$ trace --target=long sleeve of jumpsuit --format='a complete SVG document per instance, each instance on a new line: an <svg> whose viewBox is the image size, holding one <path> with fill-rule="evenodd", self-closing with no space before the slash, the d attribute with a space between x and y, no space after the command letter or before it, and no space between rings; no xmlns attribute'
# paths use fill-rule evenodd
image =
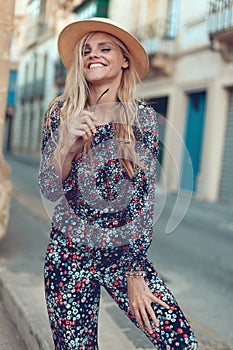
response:
<svg viewBox="0 0 233 350"><path fill-rule="evenodd" d="M156 170L155 166L158 155L159 145L158 131L157 114L152 107L147 106L143 105L139 105L139 119L140 127L137 131L135 136L137 141L140 141L144 145L147 150L147 164L151 164L151 168L149 170L149 177L150 185L152 192L155 190L156 180ZM145 227L140 228L141 232L140 236L135 239L130 239L128 246L128 248L125 252L123 257L128 263L128 271L139 271L144 270L147 257L146 253L150 246L152 240L153 230L154 199L153 192L152 195L149 199L150 203L150 207L147 214L148 216L145 221ZM146 222L149 223L150 222L152 224L147 225Z"/></svg>
<svg viewBox="0 0 233 350"><path fill-rule="evenodd" d="M60 118L61 109L62 105L62 101L49 106L45 113L44 118L42 140L41 155L41 161L39 173L38 178L38 184L42 195L48 200L54 202L58 200L66 193L71 190L74 185L75 172L75 168L73 162L72 163L71 171L66 179L62 183L61 177L57 174L54 163L54 154L58 144L59 140Z"/></svg>

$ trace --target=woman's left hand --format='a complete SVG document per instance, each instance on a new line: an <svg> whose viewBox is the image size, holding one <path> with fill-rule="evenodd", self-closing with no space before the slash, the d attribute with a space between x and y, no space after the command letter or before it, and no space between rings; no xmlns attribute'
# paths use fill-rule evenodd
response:
<svg viewBox="0 0 233 350"><path fill-rule="evenodd" d="M131 311L133 315L136 319L139 325L143 332L145 332L145 327L150 334L154 332L154 331L150 322L149 317L152 319L156 327L159 327L159 323L157 319L154 311L151 305L153 303L157 303L168 309L170 308L167 304L158 298L153 295L143 277L135 278L137 277L131 277L127 276L127 290L129 299L129 303Z"/></svg>

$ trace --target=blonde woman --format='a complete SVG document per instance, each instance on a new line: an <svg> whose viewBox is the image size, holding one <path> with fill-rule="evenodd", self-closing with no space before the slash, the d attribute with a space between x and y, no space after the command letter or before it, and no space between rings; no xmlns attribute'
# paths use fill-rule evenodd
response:
<svg viewBox="0 0 233 350"><path fill-rule="evenodd" d="M153 221L156 159L158 154L158 137L156 114L153 109L136 101L135 96L135 86L148 72L148 57L142 45L129 33L111 20L102 18L95 18L70 24L60 33L58 44L59 54L68 72L64 94L52 102L45 115L43 135L41 166L39 176L39 184L42 194L49 200L55 202L49 243L45 261L45 291L49 318L56 350L80 349L98 349L97 329L100 294L100 286L104 287L134 324L146 334L158 350L197 349L197 342L191 329L176 301L147 257L146 253L150 245L153 231Z"/></svg>

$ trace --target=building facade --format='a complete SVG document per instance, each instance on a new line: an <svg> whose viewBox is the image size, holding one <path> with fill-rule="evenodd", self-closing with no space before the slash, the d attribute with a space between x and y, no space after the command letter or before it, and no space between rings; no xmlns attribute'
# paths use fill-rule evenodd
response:
<svg viewBox="0 0 233 350"><path fill-rule="evenodd" d="M155 76L151 75L141 86L139 94L151 99L167 98L166 117L183 139L187 148L189 157L184 151L184 146L174 134L174 128L168 127L165 131L164 142L167 151L162 160L167 186L170 191L176 191L179 186L184 190L192 190L197 198L212 201L220 201L233 204L233 187L232 183L233 165L232 149L233 135L232 95L233 74L232 47L233 5L232 1L205 1L199 0L195 2L195 6L191 6L187 0L171 1L172 9L166 13L173 12L175 24L171 25L174 29L173 45L171 51L167 53L167 58L163 59L164 52L159 52L163 45L158 45L151 57L151 68L159 66L161 73L160 77L155 72ZM188 162L192 162L193 174L193 181L191 185L188 178L189 166Z"/></svg>
<svg viewBox="0 0 233 350"><path fill-rule="evenodd" d="M9 93L7 97L7 92L12 91L12 83L14 79L11 74L11 79L9 83L9 73L11 68L10 59L10 49L13 30L14 0L7 2L7 6L1 6L0 17L0 31L1 35L0 46L0 115L0 240L4 237L7 231L8 221L9 221L12 186L10 179L10 167L6 162L4 158L3 149L3 138L4 134L5 118L7 107L7 99L12 103L14 102L12 98Z"/></svg>
<svg viewBox="0 0 233 350"><path fill-rule="evenodd" d="M160 128L160 147L161 179L166 185L168 191L175 192L181 189L184 193L192 191L197 199L212 201L220 201L233 205L233 186L232 182L233 164L232 148L233 142L233 0L197 0L190 7L190 2L186 0L90 0L80 1L30 0L27 4L27 10L21 23L23 41L18 72L18 86L17 111L14 126L14 135L11 141L14 152L31 153L38 157L40 146L42 115L49 102L63 90L65 78L65 71L58 57L56 45L58 35L62 27L75 20L99 16L108 17L118 22L135 34L145 47L150 59L150 72L138 89L138 97L149 101L160 114L159 120Z"/></svg>

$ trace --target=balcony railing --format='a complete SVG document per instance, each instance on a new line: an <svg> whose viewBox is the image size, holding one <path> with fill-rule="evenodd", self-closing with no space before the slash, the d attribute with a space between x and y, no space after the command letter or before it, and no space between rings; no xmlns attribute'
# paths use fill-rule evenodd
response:
<svg viewBox="0 0 233 350"><path fill-rule="evenodd" d="M18 95L21 101L21 102L25 103L23 102L30 101L32 98L33 92L32 87L32 83L27 83L27 84L20 86L18 90Z"/></svg>
<svg viewBox="0 0 233 350"><path fill-rule="evenodd" d="M44 91L45 81L44 79L39 79L35 80L32 87L33 91L33 96L31 96L35 99L42 99L44 95Z"/></svg>
<svg viewBox="0 0 233 350"><path fill-rule="evenodd" d="M151 70L154 70L156 74L160 73L164 75L171 75L173 68L173 57L175 53L175 41L174 32L170 29L172 29L172 24L169 20L160 21L158 20L153 23L137 29L134 34L139 40L143 45L150 59L150 66Z"/></svg>
<svg viewBox="0 0 233 350"><path fill-rule="evenodd" d="M38 79L35 81L30 83L26 83L26 84L19 87L18 92L19 97L22 103L28 102L32 102L34 100L38 99L42 99L44 95L44 80L42 79Z"/></svg>
<svg viewBox="0 0 233 350"><path fill-rule="evenodd" d="M210 7L208 21L208 28L209 36L211 40L212 44L212 48L220 52L225 61L233 61L233 0L212 0L210 3Z"/></svg>
<svg viewBox="0 0 233 350"><path fill-rule="evenodd" d="M233 0L216 0L210 2L210 6L208 22L208 30L210 35L214 35L217 33L222 32L226 32L229 28L233 27Z"/></svg>
<svg viewBox="0 0 233 350"><path fill-rule="evenodd" d="M174 39L175 39L170 30L171 26L171 22L167 21L158 20L153 23L137 29L134 34L138 38L146 49L148 55L152 55L159 52L170 55L174 54Z"/></svg>
<svg viewBox="0 0 233 350"><path fill-rule="evenodd" d="M26 47L29 47L39 42L43 41L44 37L42 36L47 35L51 32L50 31L46 22L42 21L42 18L38 17L36 17L33 22L32 20L28 25L27 33L25 43Z"/></svg>

